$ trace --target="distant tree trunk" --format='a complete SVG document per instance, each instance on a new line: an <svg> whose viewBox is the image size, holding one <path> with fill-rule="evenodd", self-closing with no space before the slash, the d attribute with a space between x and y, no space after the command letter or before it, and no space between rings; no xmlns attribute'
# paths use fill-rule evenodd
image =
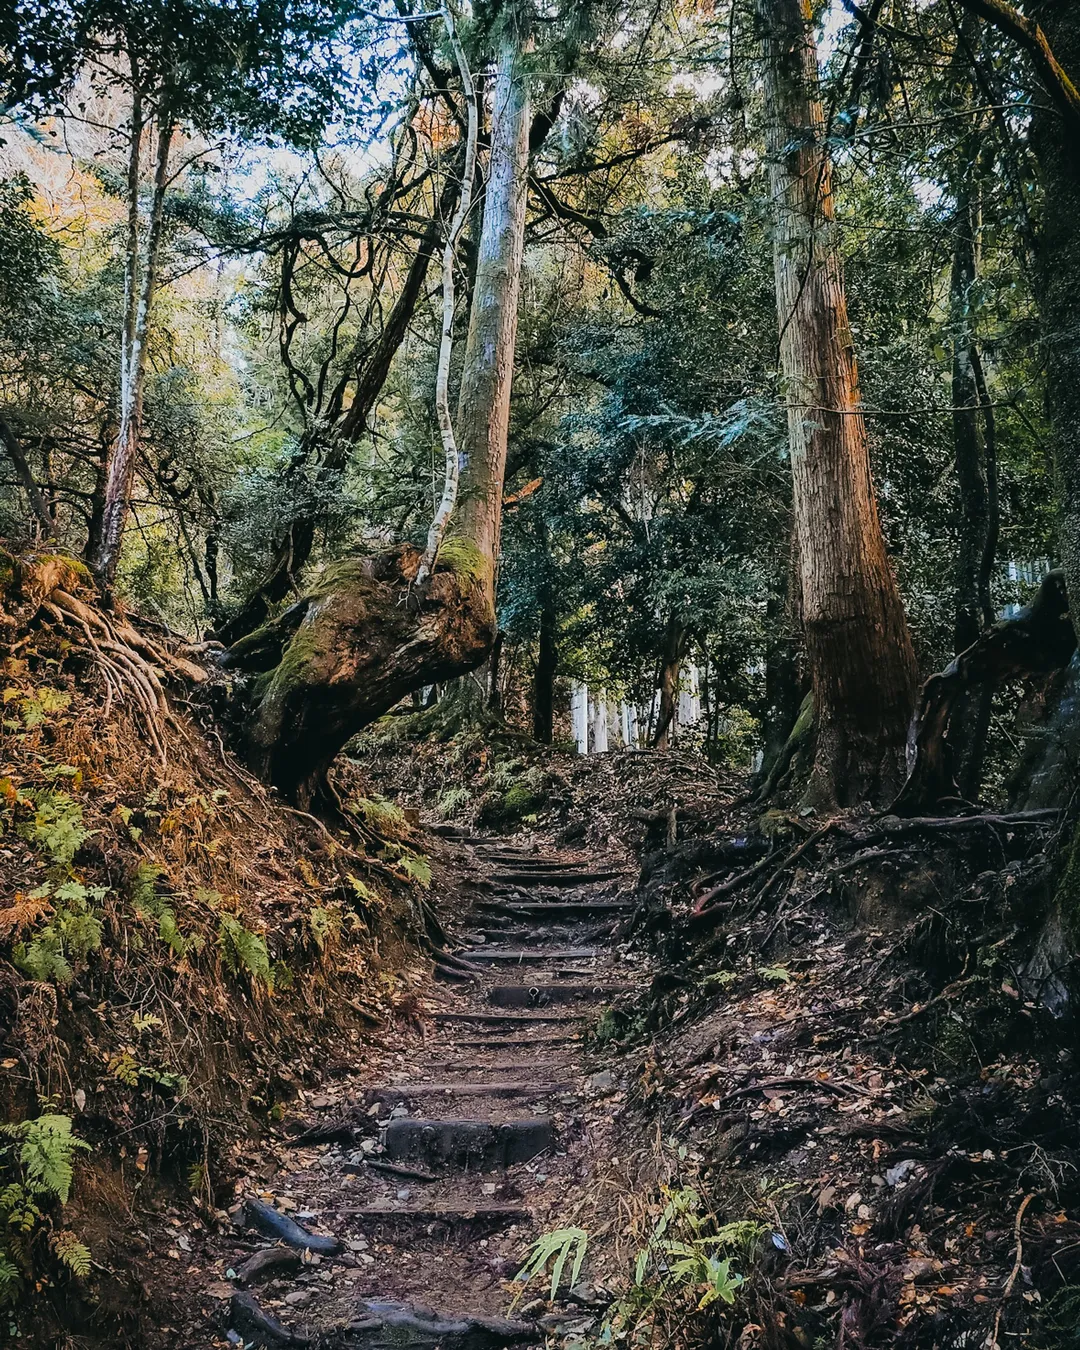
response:
<svg viewBox="0 0 1080 1350"><path fill-rule="evenodd" d="M669 748L678 702L678 689L681 664L685 651L687 632L680 618L672 613L666 625L659 686L660 698L656 726L653 737L653 748L664 751Z"/></svg>
<svg viewBox="0 0 1080 1350"><path fill-rule="evenodd" d="M164 202L168 179L169 159L175 127L168 110L159 109L157 141L145 254L140 270L138 241L139 141L142 128L138 113L132 115L132 149L129 160L129 215L125 293L126 307L122 353L119 430L107 458L100 542L94 568L107 595L114 584L128 513L142 424L145 378L150 319L157 286Z"/></svg>
<svg viewBox="0 0 1080 1350"><path fill-rule="evenodd" d="M501 628L497 633L489 655L486 706L489 711L498 714L502 711L501 662L505 638Z"/></svg>
<svg viewBox="0 0 1080 1350"><path fill-rule="evenodd" d="M987 614L989 596L983 593L982 569L989 523L988 497L980 430L980 402L972 357L974 338L972 331L971 293L976 281L976 228L970 190L966 184L958 197L952 220L954 247L951 277L952 370L951 375L952 422L958 495L957 548L954 635L954 651L958 653L967 649L993 616Z"/></svg>
<svg viewBox="0 0 1080 1350"><path fill-rule="evenodd" d="M31 513L37 524L41 539L50 539L55 533L55 523L50 513L49 506L40 490L21 443L6 422L0 417L0 440L13 464L19 482L26 494Z"/></svg>
<svg viewBox="0 0 1080 1350"><path fill-rule="evenodd" d="M985 386L973 325L972 290L977 280L978 224L971 183L965 180L958 192L953 221L954 249L951 276L950 318L952 330L951 402L958 501L954 653L966 651L994 621L990 587L997 537L996 473L993 412ZM956 780L962 798L977 801L981 787L994 689L987 681L961 698L952 718L950 738L957 754Z"/></svg>
<svg viewBox="0 0 1080 1350"><path fill-rule="evenodd" d="M1048 100L1038 100L1032 111L1032 143L1043 174L1044 206L1038 262L1041 322L1045 357L1047 410L1053 433L1060 502L1059 535L1062 562L1069 597L1080 597L1080 333L1077 316L1080 312L1080 155L1075 124L1070 125L1053 106L1053 96ZM1080 76L1080 0L1056 0L1031 6L1031 16L1041 22L1058 63L1076 81Z"/></svg>
<svg viewBox="0 0 1080 1350"><path fill-rule="evenodd" d="M541 593L539 641L537 661L534 675L533 728L535 739L544 744L552 744L554 737L554 688L557 665L557 614L553 590L546 584Z"/></svg>
<svg viewBox="0 0 1080 1350"><path fill-rule="evenodd" d="M376 558L352 559L327 568L310 593L273 620L239 640L226 655L224 665L259 674L251 689L253 707L246 731L248 757L254 769L294 801L308 804L319 791L330 763L349 738L418 687L455 678L477 668L489 654L496 633L494 592L524 236L529 108L521 41L507 22L498 55L490 143L490 159L475 288L464 361L457 433L463 456L459 506L429 579L416 586L421 552L406 545Z"/></svg>
<svg viewBox="0 0 1080 1350"><path fill-rule="evenodd" d="M765 31L765 101L769 133L771 195L775 206L774 253L781 361L786 390L804 628L813 688L816 743L807 801L825 807L884 800L903 783L906 735L914 701L915 661L898 588L887 557L877 508L833 215L830 162L825 144L817 56L807 8L798 0L758 0Z"/></svg>

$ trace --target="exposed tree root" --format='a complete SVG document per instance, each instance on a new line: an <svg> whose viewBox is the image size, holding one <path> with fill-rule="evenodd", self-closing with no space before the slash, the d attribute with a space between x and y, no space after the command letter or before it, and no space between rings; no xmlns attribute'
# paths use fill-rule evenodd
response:
<svg viewBox="0 0 1080 1350"><path fill-rule="evenodd" d="M61 627L79 630L84 642L73 642L74 649L83 651L100 669L106 688L105 717L109 714L113 699L130 701L137 707L156 755L163 762L167 761L165 726L173 720L164 684L170 677L186 684L201 683L209 677L206 668L161 641L152 641L137 630L120 610L109 615L78 597L78 591L89 591L93 583L83 565L61 554L30 554L17 558L0 552L0 626L20 631L44 616Z"/></svg>
<svg viewBox="0 0 1080 1350"><path fill-rule="evenodd" d="M378 556L353 559L328 568L312 592L271 622L234 645L222 657L223 666L255 675L249 690L250 712L245 728L246 756L253 770L297 804L307 806L321 793L329 764L351 737L420 686L448 680L474 669L485 659L494 638L495 624L488 574L479 555L458 540L445 541L433 573L422 587L414 584L420 556L408 546Z"/></svg>
<svg viewBox="0 0 1080 1350"><path fill-rule="evenodd" d="M942 672L931 677L923 687L909 737L907 779L891 810L905 814L929 808L958 795L955 773L959 757L949 739L950 726L968 691L974 686L1000 683L1011 678L1049 673L1066 667L1076 648L1076 637L1070 617L1063 571L1048 572L1032 602L1015 617L990 627Z"/></svg>

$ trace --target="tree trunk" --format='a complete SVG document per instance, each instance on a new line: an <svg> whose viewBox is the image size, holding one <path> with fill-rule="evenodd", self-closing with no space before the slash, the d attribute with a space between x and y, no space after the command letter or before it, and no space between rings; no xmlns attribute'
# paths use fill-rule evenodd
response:
<svg viewBox="0 0 1080 1350"><path fill-rule="evenodd" d="M672 731L677 709L680 668L685 649L686 629L676 615L670 615L666 627L659 686L660 698L656 727L653 737L653 748L663 751L669 750Z"/></svg>
<svg viewBox="0 0 1080 1350"><path fill-rule="evenodd" d="M1066 125L1050 100L1038 99L1032 111L1032 143L1042 171L1045 198L1038 262L1041 321L1045 354L1047 408L1052 429L1060 499L1059 537L1062 563L1069 596L1080 597L1080 334L1077 330L1077 316L1080 311L1080 161L1073 129ZM1075 80L1080 72L1080 0L1056 0L1030 7L1031 17L1041 22L1058 64Z"/></svg>
<svg viewBox="0 0 1080 1350"><path fill-rule="evenodd" d="M771 197L775 205L774 255L781 363L786 389L804 629L813 687L816 745L807 801L825 807L887 798L903 781L905 741L915 690L915 661L898 588L887 557L877 509L835 228L816 51L808 11L799 0L758 0L765 27L765 101L769 135Z"/></svg>
<svg viewBox="0 0 1080 1350"><path fill-rule="evenodd" d="M523 44L508 22L500 44L494 90L490 156L481 235L458 408L458 442L463 458L458 519L451 532L466 541L492 570L491 585L494 594L494 566L498 551L509 422L511 382L513 370L525 228L530 114L528 92L523 67Z"/></svg>
<svg viewBox="0 0 1080 1350"><path fill-rule="evenodd" d="M464 362L457 440L464 455L459 510L425 584L416 585L421 554L406 546L373 559L353 559L328 568L310 595L231 647L223 664L254 673L246 748L253 767L288 797L304 805L318 792L330 763L349 738L420 686L452 679L478 667L489 654L496 632L494 590L524 233L527 166L528 101L520 42L507 32L499 54L492 123L490 161L475 292Z"/></svg>
<svg viewBox="0 0 1080 1350"><path fill-rule="evenodd" d="M989 519L988 498L979 423L980 402L972 357L974 338L972 330L971 293L976 281L976 229L969 187L966 183L959 194L953 218L954 249L951 276L952 371L951 376L952 422L958 498L957 535L958 540L955 587L954 651L958 653L969 647L992 617L986 614L990 598L982 592L982 574Z"/></svg>
<svg viewBox="0 0 1080 1350"><path fill-rule="evenodd" d="M138 125L133 115L133 149L129 165L128 277L124 286L128 303L123 341L119 430L107 460L101 539L96 562L96 571L107 595L114 584L128 513L142 423L147 349L150 317L156 291L165 195L174 125L168 112L160 109L150 214L141 282L138 286ZM130 300L137 292L138 298L133 318L130 311Z"/></svg>
<svg viewBox="0 0 1080 1350"><path fill-rule="evenodd" d="M554 737L554 687L557 665L557 614L553 592L550 586L545 584L541 596L539 641L537 661L534 675L533 730L535 739L543 744L552 744Z"/></svg>

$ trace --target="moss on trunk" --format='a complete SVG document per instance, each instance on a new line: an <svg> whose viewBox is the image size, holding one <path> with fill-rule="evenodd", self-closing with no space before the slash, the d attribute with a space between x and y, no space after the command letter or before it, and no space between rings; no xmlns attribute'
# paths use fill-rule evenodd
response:
<svg viewBox="0 0 1080 1350"><path fill-rule="evenodd" d="M432 575L422 588L414 584L420 553L408 546L371 558L353 558L328 567L305 598L229 650L222 664L254 675L246 691L249 706L244 733L246 756L252 769L289 799L306 806L318 792L330 763L349 739L420 686L452 679L480 666L490 650L496 627L488 570L480 553L462 541L447 541Z"/></svg>

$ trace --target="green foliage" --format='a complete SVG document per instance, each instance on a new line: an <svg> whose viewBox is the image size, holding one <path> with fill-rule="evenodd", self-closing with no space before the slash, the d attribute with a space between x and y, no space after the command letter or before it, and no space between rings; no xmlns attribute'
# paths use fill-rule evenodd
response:
<svg viewBox="0 0 1080 1350"><path fill-rule="evenodd" d="M308 930L312 940L319 951L323 952L337 941L340 936L342 928L342 916L339 906L316 906L309 911L306 917Z"/></svg>
<svg viewBox="0 0 1080 1350"><path fill-rule="evenodd" d="M431 885L433 875L429 860L422 854L406 849L397 860L396 864L405 874L409 879L425 889Z"/></svg>
<svg viewBox="0 0 1080 1350"><path fill-rule="evenodd" d="M440 794L437 800L436 808L440 816L447 818L454 816L457 812L471 802L473 794L469 788L462 786L450 788Z"/></svg>
<svg viewBox="0 0 1080 1350"><path fill-rule="evenodd" d="M174 956L181 958L203 947L203 938L198 935L186 936L181 932L175 911L168 899L157 892L157 883L165 872L157 865L143 859L138 865L131 879L130 890L131 901L137 917L156 924L158 938L167 944Z"/></svg>
<svg viewBox="0 0 1080 1350"><path fill-rule="evenodd" d="M577 1227L568 1227L541 1235L533 1244L526 1262L515 1277L515 1281L528 1285L534 1278L544 1275L551 1261L551 1275L549 1297L554 1301L559 1290L567 1263L573 1252L573 1260L566 1286L571 1289L576 1285L587 1253L589 1238L587 1231Z"/></svg>
<svg viewBox="0 0 1080 1350"><path fill-rule="evenodd" d="M701 1311L718 1302L732 1305L746 1277L731 1270L737 1255L750 1260L765 1230L761 1224L743 1219L714 1228L709 1216L703 1214L700 1194L691 1188L663 1188L665 1203L635 1261L631 1290L612 1310L607 1326L609 1340L613 1328L634 1329L645 1317L654 1320L669 1312L676 1313L687 1297L692 1298L694 1311ZM721 1256L716 1249L726 1249L730 1254Z"/></svg>
<svg viewBox="0 0 1080 1350"><path fill-rule="evenodd" d="M24 828L24 834L33 843L46 851L55 865L70 866L79 847L95 832L84 828L82 804L64 790L51 790L36 796L34 820Z"/></svg>
<svg viewBox="0 0 1080 1350"><path fill-rule="evenodd" d="M90 1147L72 1133L72 1122L68 1116L46 1113L34 1119L0 1124L0 1307L10 1305L15 1301L25 1281L33 1276L36 1239L49 1228L49 1210L67 1203L70 1196L75 1154ZM57 1258L78 1277L89 1273L90 1252L69 1232L61 1231L52 1236L52 1245Z"/></svg>
<svg viewBox="0 0 1080 1350"><path fill-rule="evenodd" d="M15 963L35 980L67 984L73 979L75 965L100 948L104 926L94 905L108 893L106 887L87 887L74 879L56 885L47 883L30 894L29 899L51 900L48 922L27 941L14 944L12 953Z"/></svg>
<svg viewBox="0 0 1080 1350"><path fill-rule="evenodd" d="M273 991L275 980L265 939L247 929L234 915L224 914L220 918L217 941L218 949L226 967L232 975L247 974L254 983Z"/></svg>
<svg viewBox="0 0 1080 1350"><path fill-rule="evenodd" d="M403 810L396 804L379 795L370 798L354 797L347 804L347 808L351 813L361 816L374 833L383 838L398 838L407 830L407 821Z"/></svg>

